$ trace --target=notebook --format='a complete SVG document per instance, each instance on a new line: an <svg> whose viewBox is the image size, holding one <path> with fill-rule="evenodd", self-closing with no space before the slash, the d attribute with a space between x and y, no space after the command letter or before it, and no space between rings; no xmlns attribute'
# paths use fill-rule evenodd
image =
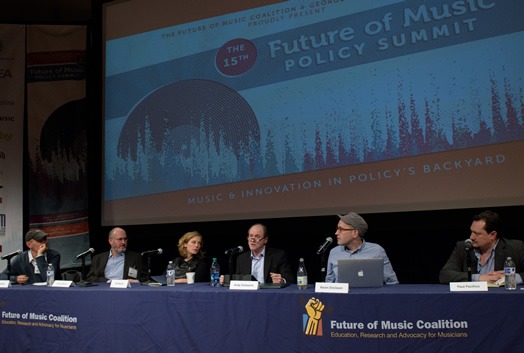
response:
<svg viewBox="0 0 524 353"><path fill-rule="evenodd" d="M381 258L370 258L366 259L338 259L338 283L349 283L350 288L371 287L383 287L383 274L384 260Z"/></svg>
<svg viewBox="0 0 524 353"><path fill-rule="evenodd" d="M151 279L155 282L159 283L163 285L166 285L167 283L167 279L165 273L164 275L152 276Z"/></svg>

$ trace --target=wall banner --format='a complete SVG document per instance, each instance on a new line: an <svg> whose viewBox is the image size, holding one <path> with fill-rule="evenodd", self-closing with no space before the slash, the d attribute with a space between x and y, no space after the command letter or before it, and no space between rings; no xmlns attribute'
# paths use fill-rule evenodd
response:
<svg viewBox="0 0 524 353"><path fill-rule="evenodd" d="M61 268L79 267L81 261L74 259L76 255L89 248L87 170L87 135L86 80L86 26L48 26L36 25L27 27L27 94L30 201L30 228L41 228L49 234L49 246L61 252Z"/></svg>
<svg viewBox="0 0 524 353"><path fill-rule="evenodd" d="M23 138L25 61L25 25L12 25L0 24L0 255L4 255L22 248L23 213ZM0 272L7 267L7 261L0 261Z"/></svg>

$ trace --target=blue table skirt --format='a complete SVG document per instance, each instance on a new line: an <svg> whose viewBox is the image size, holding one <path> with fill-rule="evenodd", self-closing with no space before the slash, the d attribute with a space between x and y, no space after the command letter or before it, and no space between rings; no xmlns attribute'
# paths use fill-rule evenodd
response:
<svg viewBox="0 0 524 353"><path fill-rule="evenodd" d="M15 285L10 288L0 290L0 309L2 313L0 328L0 352L376 352L500 352L505 351L524 352L524 290L506 291L502 288L490 288L488 292L450 292L447 285L396 285L373 289L351 289L349 294L315 293L313 286L305 290L299 290L294 286L278 289L261 289L257 291L242 291L211 287L208 283L178 284L174 287L153 287L134 284L128 289L111 288L106 284L90 287L55 288Z"/></svg>

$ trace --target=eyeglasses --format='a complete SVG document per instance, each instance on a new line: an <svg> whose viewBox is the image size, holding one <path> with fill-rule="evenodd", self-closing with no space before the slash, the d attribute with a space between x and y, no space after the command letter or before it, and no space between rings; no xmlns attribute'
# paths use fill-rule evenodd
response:
<svg viewBox="0 0 524 353"><path fill-rule="evenodd" d="M247 238L248 241L253 240L255 242L259 242L266 237L262 236L258 236L248 235Z"/></svg>
<svg viewBox="0 0 524 353"><path fill-rule="evenodd" d="M351 228L344 228L338 227L337 226L336 231L353 231L357 229Z"/></svg>

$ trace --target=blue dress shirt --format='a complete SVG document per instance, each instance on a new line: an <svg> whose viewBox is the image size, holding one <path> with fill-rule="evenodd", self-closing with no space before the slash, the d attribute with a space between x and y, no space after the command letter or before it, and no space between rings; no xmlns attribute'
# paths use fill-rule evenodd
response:
<svg viewBox="0 0 524 353"><path fill-rule="evenodd" d="M124 266L125 258L125 253L120 253L115 257L113 256L112 251L109 251L109 258L106 265L104 272L104 276L110 280L119 280L123 279Z"/></svg>
<svg viewBox="0 0 524 353"><path fill-rule="evenodd" d="M479 281L479 276L494 271L495 263L495 250L499 242L498 239L496 243L493 247L488 258L482 266L480 262L481 255L479 250L476 248L474 253L478 260L477 267L477 274L472 274L471 279L473 281ZM523 282L521 277L519 273L516 273L515 279L517 284L522 284Z"/></svg>
<svg viewBox="0 0 524 353"><path fill-rule="evenodd" d="M363 242L360 247L353 252L349 251L346 247L341 245L333 248L330 252L328 260L327 273L325 282L337 283L338 279L338 259L355 259L378 258L384 258L384 283L389 284L399 284L398 280L387 255L384 249L380 245L363 240Z"/></svg>
<svg viewBox="0 0 524 353"><path fill-rule="evenodd" d="M266 283L265 282L264 273L264 265L265 245L262 252L257 260L254 256L252 252L251 255L251 266L252 264L251 270L251 274L262 284Z"/></svg>

